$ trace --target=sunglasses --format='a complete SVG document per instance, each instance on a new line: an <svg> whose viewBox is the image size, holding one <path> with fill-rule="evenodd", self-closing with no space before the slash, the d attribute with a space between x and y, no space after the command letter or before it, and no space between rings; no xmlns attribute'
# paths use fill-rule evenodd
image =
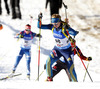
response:
<svg viewBox="0 0 100 89"><path fill-rule="evenodd" d="M30 31L30 29L26 29L26 31Z"/></svg>

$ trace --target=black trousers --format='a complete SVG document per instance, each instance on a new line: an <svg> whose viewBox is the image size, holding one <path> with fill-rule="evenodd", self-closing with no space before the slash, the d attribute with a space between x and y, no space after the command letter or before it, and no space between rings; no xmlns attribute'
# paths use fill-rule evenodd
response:
<svg viewBox="0 0 100 89"><path fill-rule="evenodd" d="M54 65L52 69L53 71L53 77L56 76L63 68L67 73L66 68L67 70L67 65L61 61L59 60L58 60L55 65ZM46 63L44 66L44 69L46 69Z"/></svg>
<svg viewBox="0 0 100 89"><path fill-rule="evenodd" d="M59 8L51 8L50 11L51 16L54 14L59 14Z"/></svg>
<svg viewBox="0 0 100 89"><path fill-rule="evenodd" d="M63 69L66 71L67 67L67 65L59 60L58 60L54 66L53 67L53 77L56 75Z"/></svg>
<svg viewBox="0 0 100 89"><path fill-rule="evenodd" d="M5 6L7 13L8 14L10 14L10 12L8 4L8 0L4 0ZM2 14L2 9L1 2L2 4L1 0L0 1L0 14Z"/></svg>
<svg viewBox="0 0 100 89"><path fill-rule="evenodd" d="M18 18L21 19L23 17L21 17L20 4L20 0L10 0L11 7L12 11L12 19Z"/></svg>

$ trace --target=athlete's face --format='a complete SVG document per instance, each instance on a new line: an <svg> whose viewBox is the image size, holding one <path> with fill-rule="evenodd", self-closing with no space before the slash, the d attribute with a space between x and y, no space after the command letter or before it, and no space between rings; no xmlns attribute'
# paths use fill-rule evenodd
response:
<svg viewBox="0 0 100 89"><path fill-rule="evenodd" d="M28 34L30 33L30 29L26 29L25 31L27 35Z"/></svg>
<svg viewBox="0 0 100 89"><path fill-rule="evenodd" d="M60 26L61 22L57 22L59 23L52 23L55 28L58 28Z"/></svg>

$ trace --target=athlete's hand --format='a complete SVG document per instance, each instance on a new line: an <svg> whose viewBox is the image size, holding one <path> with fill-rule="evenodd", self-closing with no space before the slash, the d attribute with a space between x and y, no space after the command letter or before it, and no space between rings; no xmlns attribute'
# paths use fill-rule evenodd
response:
<svg viewBox="0 0 100 89"><path fill-rule="evenodd" d="M38 18L39 22L41 18L42 20L42 16L43 18L41 11L39 15L38 14Z"/></svg>
<svg viewBox="0 0 100 89"><path fill-rule="evenodd" d="M46 64L44 64L44 69L46 69Z"/></svg>
<svg viewBox="0 0 100 89"><path fill-rule="evenodd" d="M19 37L19 38L23 38L24 36L20 34Z"/></svg>
<svg viewBox="0 0 100 89"><path fill-rule="evenodd" d="M42 35L38 34L35 36L38 37L42 38Z"/></svg>
<svg viewBox="0 0 100 89"><path fill-rule="evenodd" d="M70 35L68 39L68 40L72 42L73 43L77 42L74 40L76 39L73 39Z"/></svg>
<svg viewBox="0 0 100 89"><path fill-rule="evenodd" d="M89 57L85 60L90 61L92 60L92 57Z"/></svg>

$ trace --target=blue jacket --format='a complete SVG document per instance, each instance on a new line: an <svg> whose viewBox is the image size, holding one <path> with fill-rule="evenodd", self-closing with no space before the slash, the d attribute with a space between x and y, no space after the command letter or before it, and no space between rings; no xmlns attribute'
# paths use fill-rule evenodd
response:
<svg viewBox="0 0 100 89"><path fill-rule="evenodd" d="M53 34L54 37L56 42L56 46L60 49L66 49L70 47L71 47L70 40L69 42L68 38L66 38L65 34L64 36L65 33L68 37L68 34L66 30L64 30L64 34L62 32L63 27L63 23L62 22L59 28L53 28L55 27L51 24L43 24L41 25L41 29L50 30L52 30ZM67 29L70 35L71 35L75 36L79 33L73 29L70 27L69 28L66 24L66 29ZM39 29L40 27L39 22L38 20L38 24L37 25Z"/></svg>

